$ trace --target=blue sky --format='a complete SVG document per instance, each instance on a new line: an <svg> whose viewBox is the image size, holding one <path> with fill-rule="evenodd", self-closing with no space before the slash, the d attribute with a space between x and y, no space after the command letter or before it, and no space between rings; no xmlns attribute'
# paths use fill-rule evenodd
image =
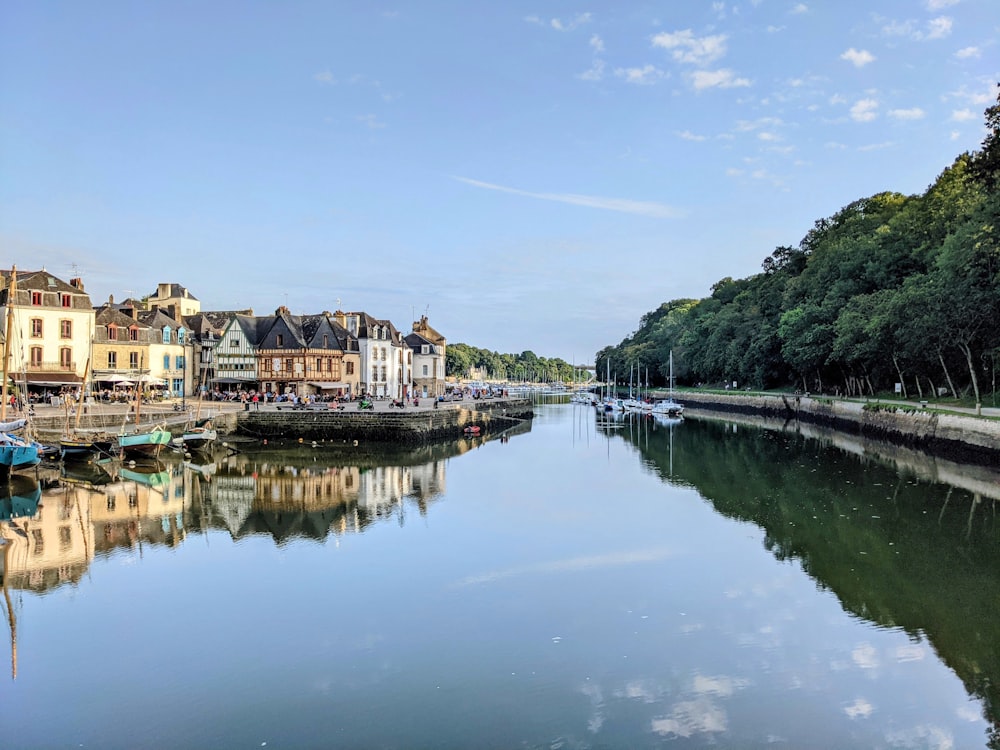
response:
<svg viewBox="0 0 1000 750"><path fill-rule="evenodd" d="M153 292L158 281L183 283L210 309L251 308L264 315L285 303L296 313L361 309L405 328L422 313L452 342L584 362L636 329L640 317L668 299L707 296L714 281L754 274L776 245L797 244L814 222L857 199L885 190L919 194L963 151L978 149L984 135L983 110L995 100L1000 71L1000 3L990 0L663 2L444 1L378 2L45 2L6 0L0 17L0 264L82 276L94 303Z"/></svg>

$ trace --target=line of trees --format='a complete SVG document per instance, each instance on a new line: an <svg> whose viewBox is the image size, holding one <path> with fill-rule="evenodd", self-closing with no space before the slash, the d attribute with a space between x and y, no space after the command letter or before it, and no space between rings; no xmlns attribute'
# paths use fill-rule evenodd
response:
<svg viewBox="0 0 1000 750"><path fill-rule="evenodd" d="M500 353L460 343L448 345L446 351L446 375L462 378L472 375L512 381L541 382L563 381L567 383L587 380L588 375L561 359L540 357L530 350L518 354Z"/></svg>
<svg viewBox="0 0 1000 750"><path fill-rule="evenodd" d="M779 247L763 261L761 273L742 279L724 278L713 285L709 298L667 301L641 318L639 329L615 346L607 346L596 354L598 373L608 366L621 377L634 364L657 375L656 385L667 381L669 352L674 351L674 377L683 384L732 382L757 388L799 387L807 391L860 395L886 391L901 382L904 396L924 397L946 392L956 398L971 396L980 404L986 391L996 392L995 371L1000 355L1000 99L986 111L987 135L979 152L961 154L920 196L885 192L855 201L828 218L818 220L796 247Z"/></svg>

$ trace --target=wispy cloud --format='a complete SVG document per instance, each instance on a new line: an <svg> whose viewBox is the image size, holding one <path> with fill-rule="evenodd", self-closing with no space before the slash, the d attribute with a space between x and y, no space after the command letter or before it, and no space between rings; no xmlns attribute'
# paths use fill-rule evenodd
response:
<svg viewBox="0 0 1000 750"><path fill-rule="evenodd" d="M605 68L605 62L600 59L595 59L589 69L579 74L576 76L582 80L593 81L598 81L603 80Z"/></svg>
<svg viewBox="0 0 1000 750"><path fill-rule="evenodd" d="M977 47L973 46L969 46L955 52L955 57L959 59L964 59L977 58L981 57L981 50Z"/></svg>
<svg viewBox="0 0 1000 750"><path fill-rule="evenodd" d="M695 134L687 130L675 133L678 137L684 140L692 141L697 142L701 142L707 140L707 136Z"/></svg>
<svg viewBox="0 0 1000 750"><path fill-rule="evenodd" d="M875 99L866 98L858 101L850 108L850 114L851 118L858 122L868 122L876 119L878 103Z"/></svg>
<svg viewBox="0 0 1000 750"><path fill-rule="evenodd" d="M536 15L531 15L524 18L526 22L545 27L562 32L571 31L580 26L590 22L592 19L592 14L588 12L578 14L571 19L565 20L558 18L553 18L545 20Z"/></svg>
<svg viewBox="0 0 1000 750"><path fill-rule="evenodd" d="M666 74L652 65L648 64L640 68L617 68L614 72L616 76L622 78L628 83L640 85L650 85L665 77Z"/></svg>
<svg viewBox="0 0 1000 750"><path fill-rule="evenodd" d="M531 198L565 203L580 206L620 212L660 219L671 218L679 218L685 215L684 211L669 205L659 203L565 193L541 193L522 190L498 185L455 175L455 180L477 187Z"/></svg>
<svg viewBox="0 0 1000 750"><path fill-rule="evenodd" d="M795 14L802 14L807 13L809 9L807 5L803 3L798 3L791 9L790 13Z"/></svg>
<svg viewBox="0 0 1000 750"><path fill-rule="evenodd" d="M957 122L965 122L972 121L978 118L978 114L967 108L965 109L953 111L950 120Z"/></svg>
<svg viewBox="0 0 1000 750"><path fill-rule="evenodd" d="M951 34L953 26L953 19L945 15L928 20L922 27L917 21L911 19L903 21L892 20L882 26L882 34L889 36L904 36L917 41L941 39Z"/></svg>
<svg viewBox="0 0 1000 750"><path fill-rule="evenodd" d="M333 85L337 83L335 78L331 71L327 70L314 74L313 79L319 83L325 85Z"/></svg>
<svg viewBox="0 0 1000 750"><path fill-rule="evenodd" d="M746 78L737 77L735 73L729 69L721 69L716 71L695 71L691 76L692 84L696 90L701 90L709 88L722 88L747 87L751 85L750 80Z"/></svg>
<svg viewBox="0 0 1000 750"><path fill-rule="evenodd" d="M382 129L386 127L385 123L378 120L377 116L373 114L369 114L365 115L360 115L356 117L356 120L364 124L370 129Z"/></svg>
<svg viewBox="0 0 1000 750"><path fill-rule="evenodd" d="M960 1L958 0L926 0L925 7L932 12L939 11L956 4Z"/></svg>
<svg viewBox="0 0 1000 750"><path fill-rule="evenodd" d="M897 109L889 110L887 114L891 117L902 120L916 120L923 119L926 115L925 111L917 106L909 109Z"/></svg>
<svg viewBox="0 0 1000 750"><path fill-rule="evenodd" d="M726 54L726 35L695 37L692 31L688 29L675 32L665 32L655 35L652 39L653 46L669 50L673 59L678 62L702 66L717 60Z"/></svg>
<svg viewBox="0 0 1000 750"><path fill-rule="evenodd" d="M866 50L858 50L852 47L841 54L840 59L845 60L851 63L856 67L860 68L876 60L875 56Z"/></svg>
<svg viewBox="0 0 1000 750"><path fill-rule="evenodd" d="M491 583L504 579L528 574L573 572L614 567L659 561L672 556L673 552L667 549L651 549L572 558L506 568L460 579L455 586L465 586Z"/></svg>

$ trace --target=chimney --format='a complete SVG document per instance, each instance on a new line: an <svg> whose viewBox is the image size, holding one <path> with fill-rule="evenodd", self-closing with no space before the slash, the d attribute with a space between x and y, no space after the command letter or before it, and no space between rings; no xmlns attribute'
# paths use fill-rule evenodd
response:
<svg viewBox="0 0 1000 750"><path fill-rule="evenodd" d="M69 284L80 291L80 292L84 292L84 286L81 278L78 277L70 279Z"/></svg>

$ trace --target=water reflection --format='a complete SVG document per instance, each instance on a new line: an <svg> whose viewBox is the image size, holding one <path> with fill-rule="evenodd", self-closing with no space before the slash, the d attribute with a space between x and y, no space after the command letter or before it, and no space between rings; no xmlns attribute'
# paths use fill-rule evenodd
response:
<svg viewBox="0 0 1000 750"><path fill-rule="evenodd" d="M733 419L690 418L666 429L650 420L627 418L610 431L604 418L597 424L610 439L620 439L635 448L644 464L667 482L692 486L723 516L752 523L764 530L764 545L780 561L797 561L821 589L833 591L847 612L884 628L902 628L910 637L913 645L895 655L899 662L922 659L930 648L959 675L970 694L983 702L985 717L993 725L992 746L1000 746L1000 529L997 513L1000 505L1000 469L958 464L901 447L813 427L752 418ZM880 665L870 645L862 644L851 654L856 667L873 671ZM852 718L869 716L872 706L862 700L843 709ZM665 726L672 728L686 726L678 717L671 717Z"/></svg>

